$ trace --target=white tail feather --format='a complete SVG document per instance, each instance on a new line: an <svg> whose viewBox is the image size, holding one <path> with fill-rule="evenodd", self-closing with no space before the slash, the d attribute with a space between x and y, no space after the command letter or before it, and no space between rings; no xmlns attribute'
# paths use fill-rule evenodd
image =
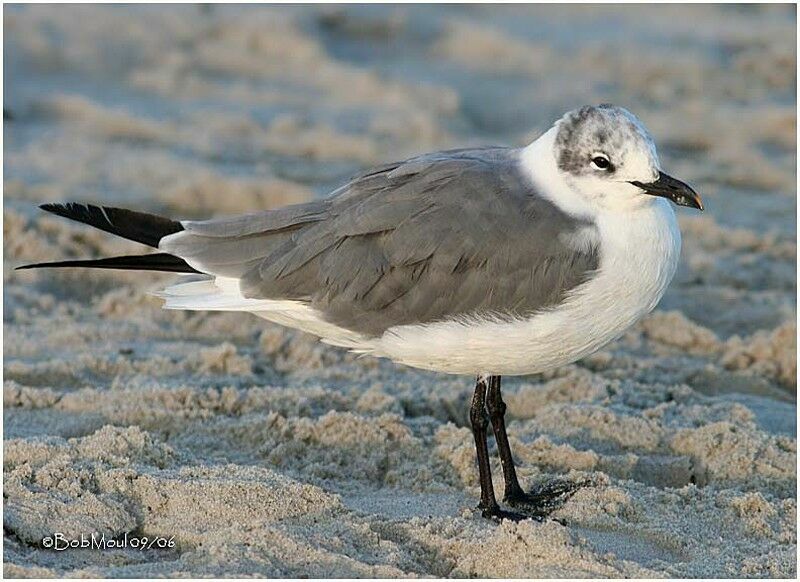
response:
<svg viewBox="0 0 800 582"><path fill-rule="evenodd" d="M239 290L239 280L233 278L217 277L203 280L176 284L154 294L165 299L164 309L215 311L241 311L250 312L276 310L281 311L302 306L301 302L253 299L244 297Z"/></svg>
<svg viewBox="0 0 800 582"><path fill-rule="evenodd" d="M176 284L152 294L165 300L163 307L167 309L203 311L238 311L252 313L269 321L319 336L326 343L364 353L373 351L373 340L325 321L316 310L304 302L289 300L270 300L246 298L240 292L239 279L226 277L209 278Z"/></svg>

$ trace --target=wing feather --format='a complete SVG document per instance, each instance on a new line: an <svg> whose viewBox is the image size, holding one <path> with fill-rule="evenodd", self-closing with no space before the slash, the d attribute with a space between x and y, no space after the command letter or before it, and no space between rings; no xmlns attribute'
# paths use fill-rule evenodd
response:
<svg viewBox="0 0 800 582"><path fill-rule="evenodd" d="M182 258L203 272L238 279L242 297L255 300L299 301L305 303L332 324L364 335L379 335L392 326L439 321L485 313L500 316L522 315L549 308L589 277L598 265L597 245L568 245L569 233L584 233L594 225L566 214L537 192L519 170L518 150L503 148L480 148L436 153L370 170L336 191L329 199L239 217L181 223L186 230L164 238L158 248Z"/></svg>

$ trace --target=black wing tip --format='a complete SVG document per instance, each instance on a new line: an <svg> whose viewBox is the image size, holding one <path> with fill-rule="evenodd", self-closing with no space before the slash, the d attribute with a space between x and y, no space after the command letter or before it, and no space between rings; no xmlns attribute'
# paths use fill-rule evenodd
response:
<svg viewBox="0 0 800 582"><path fill-rule="evenodd" d="M96 205L77 202L66 202L62 203L44 203L39 205L40 209L50 213L86 224L118 236L156 248L163 237L185 230L183 225L178 221L161 216L117 207Z"/></svg>
<svg viewBox="0 0 800 582"><path fill-rule="evenodd" d="M201 273L189 265L182 259L166 253L155 253L144 255L133 255L94 259L78 259L30 264L17 267L13 270L24 270L42 268L92 268L149 271L188 273Z"/></svg>
<svg viewBox="0 0 800 582"><path fill-rule="evenodd" d="M57 203L44 203L37 206L41 210L52 213L58 213L65 209L65 204Z"/></svg>
<svg viewBox="0 0 800 582"><path fill-rule="evenodd" d="M39 205L38 208L47 212L66 217L73 217L77 209L79 208L84 211L90 210L91 205L78 202L71 202L51 203L44 203Z"/></svg>
<svg viewBox="0 0 800 582"><path fill-rule="evenodd" d="M56 268L62 266L67 266L58 264L60 263L54 263L46 262L44 263L39 263L22 265L14 268L13 271L29 270L43 268Z"/></svg>
<svg viewBox="0 0 800 582"><path fill-rule="evenodd" d="M76 202L61 202L59 203L51 202L49 203L45 203L39 204L38 208L47 211L60 210L65 209L69 206L80 204Z"/></svg>
<svg viewBox="0 0 800 582"><path fill-rule="evenodd" d="M78 261L57 261L55 262L47 262L28 264L18 266L13 269L16 271L23 270L27 270L41 268L52 268L74 266L71 264Z"/></svg>

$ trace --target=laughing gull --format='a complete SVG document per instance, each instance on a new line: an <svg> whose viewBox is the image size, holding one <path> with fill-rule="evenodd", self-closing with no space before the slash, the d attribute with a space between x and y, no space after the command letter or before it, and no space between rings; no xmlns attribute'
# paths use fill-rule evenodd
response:
<svg viewBox="0 0 800 582"><path fill-rule="evenodd" d="M272 322L314 334L327 343L421 369L478 376L469 416L477 450L483 516L494 518L521 517L499 507L492 488L486 432L491 419L505 481L504 501L529 516L544 516L569 497L580 484L563 480L551 481L526 494L519 483L506 435L500 376L538 373L579 360L614 340L658 304L676 270L682 240L670 202L703 210L701 199L692 188L662 172L653 140L640 121L625 109L611 105L585 106L566 114L527 148L486 147L440 151L370 169L334 192L329 198L235 217L179 221L124 209L78 204L44 204L42 209L159 249L158 253L91 260L73 260L20 267L85 267L168 271L203 275L164 289L165 309L248 311Z"/></svg>

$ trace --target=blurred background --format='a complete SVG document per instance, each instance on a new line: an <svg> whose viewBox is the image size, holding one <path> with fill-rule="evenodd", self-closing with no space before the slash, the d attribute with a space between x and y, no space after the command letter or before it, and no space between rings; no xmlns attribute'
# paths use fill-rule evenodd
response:
<svg viewBox="0 0 800 582"><path fill-rule="evenodd" d="M794 5L400 6L4 5L4 551L6 575L45 576L261 575L280 576L597 576L795 577L796 562L796 9ZM477 501L477 479L467 418L471 379L430 374L350 354L244 314L164 311L149 292L174 279L170 275L88 270L12 271L19 263L144 252L134 244L36 210L41 202L74 200L110 204L189 218L254 211L323 196L369 165L443 148L483 144L526 145L572 107L604 102L625 106L641 118L656 140L664 171L692 184L704 197L706 213L678 208L684 243L680 270L658 308L620 339L590 358L539 377L503 379L514 450L523 482L578 470L595 474L609 485L583 491L563 510L570 529L552 523L508 528L464 518ZM37 547L43 535L58 531L176 535L181 547L173 553L48 552Z"/></svg>

